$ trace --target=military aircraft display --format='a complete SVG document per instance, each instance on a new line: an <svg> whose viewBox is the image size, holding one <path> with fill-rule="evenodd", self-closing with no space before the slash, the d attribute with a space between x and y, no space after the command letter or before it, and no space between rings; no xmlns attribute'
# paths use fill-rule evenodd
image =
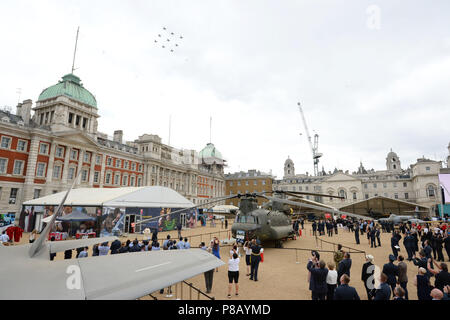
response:
<svg viewBox="0 0 450 320"><path fill-rule="evenodd" d="M54 241L47 241L47 237L55 222L57 217L61 215L64 203L73 185L65 195L49 223L33 244L6 246L0 246L0 299L5 300L16 299L45 300L112 299L136 299L225 264L213 255L201 249L158 251L138 252L73 259L50 261L50 254L115 240L117 237L107 237L76 240Z"/></svg>
<svg viewBox="0 0 450 320"><path fill-rule="evenodd" d="M388 218L381 218L377 220L380 222L386 222L396 224L405 223L409 222L417 224L424 223L428 222L420 219L419 219L415 216L407 216L391 214Z"/></svg>

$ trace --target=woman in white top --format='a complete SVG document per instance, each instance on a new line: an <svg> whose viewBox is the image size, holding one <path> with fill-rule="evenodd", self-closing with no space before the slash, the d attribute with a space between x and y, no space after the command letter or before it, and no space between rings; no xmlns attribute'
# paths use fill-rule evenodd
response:
<svg viewBox="0 0 450 320"><path fill-rule="evenodd" d="M229 280L228 293L228 298L232 298L231 297L232 284L234 280L235 286L235 295L238 296L238 290L239 268L239 264L240 260L237 253L234 253L232 257L229 259L228 266L228 276Z"/></svg>
<svg viewBox="0 0 450 320"><path fill-rule="evenodd" d="M328 262L328 269L329 269L326 280L327 285L328 289L327 296L327 300L333 300L334 293L337 286L337 280L338 274L336 270L334 270L335 266L334 263L330 262L329 264Z"/></svg>
<svg viewBox="0 0 450 320"><path fill-rule="evenodd" d="M250 241L246 241L243 246L246 256L247 274L245 275L249 276L250 275L251 261L251 254L252 252L251 247L251 243Z"/></svg>

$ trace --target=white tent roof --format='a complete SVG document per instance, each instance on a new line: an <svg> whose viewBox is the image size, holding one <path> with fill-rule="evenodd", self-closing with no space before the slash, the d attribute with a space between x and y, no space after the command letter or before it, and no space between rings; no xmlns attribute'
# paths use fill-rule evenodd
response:
<svg viewBox="0 0 450 320"><path fill-rule="evenodd" d="M217 205L212 208L213 213L214 212L221 212L226 213L231 211L229 210L237 210L240 208L232 205Z"/></svg>
<svg viewBox="0 0 450 320"><path fill-rule="evenodd" d="M157 186L151 186L147 187L134 187L112 188L81 188L71 190L64 204L67 206L95 206L130 207L138 207L142 208L149 207L160 207L181 208L192 207L194 204L170 188ZM32 206L59 205L67 191L62 192L24 202L23 205L28 206Z"/></svg>

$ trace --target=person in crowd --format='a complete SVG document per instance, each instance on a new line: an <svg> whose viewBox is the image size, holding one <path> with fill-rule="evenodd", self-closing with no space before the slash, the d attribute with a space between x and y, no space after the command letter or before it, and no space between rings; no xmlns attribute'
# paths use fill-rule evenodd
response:
<svg viewBox="0 0 450 320"><path fill-rule="evenodd" d="M117 254L121 246L121 243L119 239L114 240L111 244L110 251L111 249L111 254Z"/></svg>
<svg viewBox="0 0 450 320"><path fill-rule="evenodd" d="M407 265L404 261L404 257L400 254L398 257L399 264L398 262L398 283L403 290L405 299L408 300L408 294L407 285L408 281L407 270Z"/></svg>
<svg viewBox="0 0 450 320"><path fill-rule="evenodd" d="M359 236L360 228L358 223L356 221L355 226L355 238L356 244L360 244L360 240Z"/></svg>
<svg viewBox="0 0 450 320"><path fill-rule="evenodd" d="M415 254L414 258L412 260L414 265L415 265L420 268L424 268L425 270L427 269L427 265L428 261L426 258L426 255L424 250L423 249L419 251L419 254L420 258L417 258ZM427 273L429 277L430 275L432 275Z"/></svg>
<svg viewBox="0 0 450 320"><path fill-rule="evenodd" d="M331 262L327 264L328 268L328 272L326 280L327 286L327 300L333 300L334 295L336 287L337 287L337 270L336 272L334 263Z"/></svg>
<svg viewBox="0 0 450 320"><path fill-rule="evenodd" d="M126 245L128 244L124 242L124 243L121 244L121 246L118 251L119 254L124 253L130 252L129 251L129 245Z"/></svg>
<svg viewBox="0 0 450 320"><path fill-rule="evenodd" d="M158 228L154 228L153 230L151 239L152 243L154 242L158 242Z"/></svg>
<svg viewBox="0 0 450 320"><path fill-rule="evenodd" d="M84 247L80 247L76 249L76 258L78 258L80 253L84 250Z"/></svg>
<svg viewBox="0 0 450 320"><path fill-rule="evenodd" d="M302 217L300 221L302 229L303 231L304 229L304 220Z"/></svg>
<svg viewBox="0 0 450 320"><path fill-rule="evenodd" d="M71 259L72 257L73 250L71 249L67 249L69 250L65 250L64 255L64 259Z"/></svg>
<svg viewBox="0 0 450 320"><path fill-rule="evenodd" d="M168 245L171 240L169 239L171 239L170 235L167 235L166 240L163 241L163 250L168 250L169 246L170 245Z"/></svg>
<svg viewBox="0 0 450 320"><path fill-rule="evenodd" d="M96 243L93 247L93 252L92 256L99 256L99 245L97 244Z"/></svg>
<svg viewBox="0 0 450 320"><path fill-rule="evenodd" d="M443 300L444 295L442 291L436 288L435 288L431 290L430 295L432 299L430 300Z"/></svg>
<svg viewBox="0 0 450 320"><path fill-rule="evenodd" d="M375 248L377 247L376 242L376 228L372 227L370 230L370 240L371 248Z"/></svg>
<svg viewBox="0 0 450 320"><path fill-rule="evenodd" d="M380 279L380 285L378 289L376 289L374 299L372 300L377 301L385 301L390 300L391 294L391 289L388 283L387 282L388 278L386 274L382 273L381 272Z"/></svg>
<svg viewBox="0 0 450 320"><path fill-rule="evenodd" d="M228 277L229 281L228 292L228 298L231 298L232 284L234 281L235 285L235 295L238 296L239 287L238 283L239 277L239 263L240 259L237 253L234 253L232 257L229 259L228 264Z"/></svg>
<svg viewBox="0 0 450 320"><path fill-rule="evenodd" d="M191 247L190 243L189 242L187 237L185 237L184 240L184 249L190 249Z"/></svg>
<svg viewBox="0 0 450 320"><path fill-rule="evenodd" d="M445 286L450 285L450 275L448 271L448 267L446 263L443 262L439 263L434 260L430 259L429 258L427 265L428 272L435 276L435 280L434 287L442 291L443 292ZM436 265L437 269L432 269L431 267L431 263L433 263Z"/></svg>
<svg viewBox="0 0 450 320"><path fill-rule="evenodd" d="M175 240L173 240L170 245L169 250L176 250L178 249L177 245L177 241Z"/></svg>
<svg viewBox="0 0 450 320"><path fill-rule="evenodd" d="M398 254L399 241L399 237L401 238L400 234L396 231L394 232L393 233L391 239L391 247L394 257L397 258Z"/></svg>
<svg viewBox="0 0 450 320"><path fill-rule="evenodd" d="M408 261L412 261L413 255L414 255L415 243L414 237L412 236L410 232L407 232L406 236L403 241L403 244L405 248L408 255Z"/></svg>
<svg viewBox="0 0 450 320"><path fill-rule="evenodd" d="M177 225L178 237L178 238L182 237L181 233L182 227L182 225L180 221Z"/></svg>
<svg viewBox="0 0 450 320"><path fill-rule="evenodd" d="M250 241L246 241L243 246L245 253L246 260L245 258L247 268L247 272L246 276L248 276L250 275L251 261L251 251L252 253L251 247L251 243Z"/></svg>
<svg viewBox="0 0 450 320"><path fill-rule="evenodd" d="M339 264L338 269L338 278L341 279L342 275L345 274L350 277L350 271L352 263L352 261L350 257L350 253L345 251L344 258Z"/></svg>
<svg viewBox="0 0 450 320"><path fill-rule="evenodd" d="M262 247L257 243L256 239L252 239L251 254L251 265L250 280L258 281L258 270L261 259Z"/></svg>
<svg viewBox="0 0 450 320"><path fill-rule="evenodd" d="M345 252L342 249L342 245L338 243L337 250L334 254L334 260L336 267L336 269L338 269L340 261L342 261L344 257Z"/></svg>
<svg viewBox="0 0 450 320"><path fill-rule="evenodd" d="M423 249L425 253L425 257L427 260L432 258L432 248L430 244L430 242L427 238L427 240L425 240L424 244Z"/></svg>
<svg viewBox="0 0 450 320"><path fill-rule="evenodd" d="M312 226L313 236L317 236L317 224L315 220L314 220L312 224Z"/></svg>
<svg viewBox="0 0 450 320"><path fill-rule="evenodd" d="M160 246L159 242L155 241L157 242L152 242L151 251L158 251L160 250Z"/></svg>
<svg viewBox="0 0 450 320"><path fill-rule="evenodd" d="M440 262L444 262L443 249L444 240L442 234L440 233L438 233L435 240L435 246L437 254L437 260Z"/></svg>
<svg viewBox="0 0 450 320"><path fill-rule="evenodd" d="M427 270L422 267L418 268L418 273L414 279L413 283L417 288L417 292L418 300L431 300L430 296L431 288L429 280L429 278L427 275Z"/></svg>
<svg viewBox="0 0 450 320"><path fill-rule="evenodd" d="M374 257L371 255L366 255L366 263L363 264L361 278L365 287L368 299L368 300L372 300L374 296L375 292L374 286L375 284L374 278L375 268L374 263L373 265ZM373 281L368 281L370 279Z"/></svg>
<svg viewBox="0 0 450 320"><path fill-rule="evenodd" d="M8 245L10 240L10 239L7 233L6 234L6 229L4 232L3 230L1 237L0 236L2 244L4 245Z"/></svg>
<svg viewBox="0 0 450 320"><path fill-rule="evenodd" d="M404 298L405 296L405 291L402 287L398 286L394 288L394 296L393 300L398 300L396 301L404 300L408 300Z"/></svg>
<svg viewBox="0 0 450 320"><path fill-rule="evenodd" d="M88 257L88 247L84 247L83 250L84 251L81 251L77 258L84 258Z"/></svg>
<svg viewBox="0 0 450 320"><path fill-rule="evenodd" d="M334 232L337 236L338 234L338 226L337 221L335 221L333 222Z"/></svg>
<svg viewBox="0 0 450 320"><path fill-rule="evenodd" d="M225 229L228 229L228 221L229 220L225 219Z"/></svg>
<svg viewBox="0 0 450 320"><path fill-rule="evenodd" d="M216 237L215 236L212 242L212 254L214 255L219 259L221 259L220 254L220 242L218 238ZM216 268L216 272L218 272L218 268Z"/></svg>
<svg viewBox="0 0 450 320"><path fill-rule="evenodd" d="M389 255L389 262L384 265L382 271L388 278L387 283L391 286L391 290L392 294L397 283L397 277L399 272L398 267L393 263L396 259L397 258L393 255Z"/></svg>
<svg viewBox="0 0 450 320"><path fill-rule="evenodd" d="M206 293L211 293L213 282L214 273L214 269L211 269L211 270L204 272L205 284L206 289ZM212 247L206 247L205 243L203 242L200 244L200 248L212 254Z"/></svg>
<svg viewBox="0 0 450 320"><path fill-rule="evenodd" d="M139 246L139 242L136 238L135 240L133 240L132 244L129 250L129 252L139 252L141 251L141 247Z"/></svg>
<svg viewBox="0 0 450 320"><path fill-rule="evenodd" d="M181 249L180 250L184 249L184 244L182 236L177 243L177 249Z"/></svg>
<svg viewBox="0 0 450 320"><path fill-rule="evenodd" d="M57 253L51 253L50 251L50 260L53 261L56 256ZM53 235L50 240L51 241L55 241L55 237Z"/></svg>
<svg viewBox="0 0 450 320"><path fill-rule="evenodd" d="M310 273L310 289L312 293L312 300L324 300L328 289L326 279L327 279L328 269L325 268L326 264L323 260L318 261L317 257L313 254L312 258L310 258L308 263L307 268Z"/></svg>
<svg viewBox="0 0 450 320"><path fill-rule="evenodd" d="M99 256L102 256L107 255L110 249L109 244L108 246L108 242L106 242L102 243L99 247L98 245Z"/></svg>
<svg viewBox="0 0 450 320"><path fill-rule="evenodd" d="M447 253L447 254L450 262L450 228L448 227L447 226L446 233L446 234L443 240L444 244L444 247Z"/></svg>
<svg viewBox="0 0 450 320"><path fill-rule="evenodd" d="M343 274L340 279L340 284L341 284L336 290L334 294L334 300L360 300L360 298L355 288L348 285L350 281L350 277L348 275L344 274Z"/></svg>
<svg viewBox="0 0 450 320"><path fill-rule="evenodd" d="M375 236L377 240L378 246L381 247L380 231L380 227L378 227L380 226L376 227Z"/></svg>

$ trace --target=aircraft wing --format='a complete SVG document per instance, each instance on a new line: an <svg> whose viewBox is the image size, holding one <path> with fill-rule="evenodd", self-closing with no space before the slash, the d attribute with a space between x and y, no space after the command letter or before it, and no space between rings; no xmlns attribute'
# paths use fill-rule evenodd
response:
<svg viewBox="0 0 450 320"><path fill-rule="evenodd" d="M119 238L115 237L102 237L98 238L82 239L76 240L54 241L47 241L47 245L51 253L55 253L60 252L71 249L75 249L88 246L88 247L96 244L100 244L106 242L110 243Z"/></svg>
<svg viewBox="0 0 450 320"><path fill-rule="evenodd" d="M128 253L77 259L80 268L82 280L82 289L86 299L136 299L151 293L225 264L224 262L213 255L201 249L190 249L186 250L174 250Z"/></svg>

